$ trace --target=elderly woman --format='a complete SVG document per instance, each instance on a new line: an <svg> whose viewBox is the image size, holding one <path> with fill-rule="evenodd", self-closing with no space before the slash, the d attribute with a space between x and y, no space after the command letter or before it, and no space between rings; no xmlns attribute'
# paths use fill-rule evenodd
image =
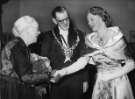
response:
<svg viewBox="0 0 135 99"><path fill-rule="evenodd" d="M2 52L1 59L2 57L2 66L0 70L0 75L3 82L7 82L4 85L3 89L1 89L1 98L4 99L35 99L36 97L35 90L35 86L40 83L47 82L48 80L48 73L50 69L49 66L49 60L45 57L41 57L37 55L33 54L31 54L28 48L28 44L29 45L32 43L36 42L37 38L38 35L40 34L39 29L39 25L35 19L33 17L29 16L24 16L20 18L14 23L13 29L13 33L15 37L15 38L6 45Z"/></svg>

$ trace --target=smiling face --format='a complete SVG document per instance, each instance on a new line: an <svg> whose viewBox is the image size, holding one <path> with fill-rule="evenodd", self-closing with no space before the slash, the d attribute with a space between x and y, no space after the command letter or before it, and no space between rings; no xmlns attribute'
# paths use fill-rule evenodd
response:
<svg viewBox="0 0 135 99"><path fill-rule="evenodd" d="M66 31L70 28L69 27L70 22L68 14L66 10L65 10L61 12L56 12L56 18L54 20L56 25L57 24L62 30Z"/></svg>
<svg viewBox="0 0 135 99"><path fill-rule="evenodd" d="M29 26L26 28L25 29L20 35L20 36L24 41L26 44L27 45L29 45L36 42L37 40L37 38L40 33L39 29L37 28L39 27L34 27L30 26L32 27Z"/></svg>
<svg viewBox="0 0 135 99"><path fill-rule="evenodd" d="M102 26L104 25L102 24L105 24L101 17L97 15L94 15L90 13L88 13L87 16L87 21L90 28L94 31L98 31L101 27Z"/></svg>
<svg viewBox="0 0 135 99"><path fill-rule="evenodd" d="M89 26L93 29L93 31L97 30L97 28L103 25L104 26L105 24L105 27L109 27L113 26L112 19L108 12L104 9L102 7L94 6L95 7L91 7L88 11L87 18Z"/></svg>
<svg viewBox="0 0 135 99"><path fill-rule="evenodd" d="M39 28L39 24L38 23L33 17L29 16L23 16L16 21L15 22L12 30L15 37L19 37L23 39L26 45L28 45L37 41L37 37L40 33Z"/></svg>
<svg viewBox="0 0 135 99"><path fill-rule="evenodd" d="M37 28L39 27L32 27L28 28L25 35L27 35L24 37L26 37L28 41L26 41L30 44L35 43L37 41L37 37L40 33L39 29Z"/></svg>

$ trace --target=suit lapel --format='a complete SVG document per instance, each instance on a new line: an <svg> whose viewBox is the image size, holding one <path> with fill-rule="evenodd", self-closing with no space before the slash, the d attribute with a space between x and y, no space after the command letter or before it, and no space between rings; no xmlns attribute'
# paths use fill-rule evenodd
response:
<svg viewBox="0 0 135 99"><path fill-rule="evenodd" d="M62 43L62 42L59 31L58 27L55 27L53 33L54 31L54 33L58 40Z"/></svg>
<svg viewBox="0 0 135 99"><path fill-rule="evenodd" d="M68 42L70 47L76 43L77 37L77 32L72 29L73 30L69 29Z"/></svg>

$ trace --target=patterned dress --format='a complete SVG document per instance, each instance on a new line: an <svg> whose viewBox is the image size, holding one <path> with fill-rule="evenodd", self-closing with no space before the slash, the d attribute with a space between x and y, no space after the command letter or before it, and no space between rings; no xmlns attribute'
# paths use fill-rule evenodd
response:
<svg viewBox="0 0 135 99"><path fill-rule="evenodd" d="M106 73L111 73L114 71L122 68L123 65L124 67L125 62L128 58L126 56L124 52L126 45L123 39L123 35L118 27L110 27L109 30L110 35L112 35L112 36L107 43L103 44L101 43L103 42L98 42L96 33L93 33L89 35L86 37L88 41L87 44L88 46L93 48L96 50L91 58L90 63L92 63L96 64L97 68L97 78L95 83L93 92L92 97L92 99L134 99L132 91L130 82L129 81L128 77L126 74L117 78L116 78L112 80L106 81L102 81L100 78L102 74L108 72Z"/></svg>

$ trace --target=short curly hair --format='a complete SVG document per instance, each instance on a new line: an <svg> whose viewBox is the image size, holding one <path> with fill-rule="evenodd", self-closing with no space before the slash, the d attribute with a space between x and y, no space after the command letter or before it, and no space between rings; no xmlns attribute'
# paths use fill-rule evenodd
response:
<svg viewBox="0 0 135 99"><path fill-rule="evenodd" d="M27 15L28 16L23 16L18 19L14 22L14 27L13 25L12 31L14 36L19 37L21 33L24 33L22 32L27 30L27 28L31 27L35 28L40 26L39 25L37 21L36 22L35 18L32 17Z"/></svg>
<svg viewBox="0 0 135 99"><path fill-rule="evenodd" d="M106 10L100 7L96 6L93 7L92 7L88 10L88 14L91 13L91 14L100 16L105 23L107 27L111 27L113 24L112 19L109 14Z"/></svg>

